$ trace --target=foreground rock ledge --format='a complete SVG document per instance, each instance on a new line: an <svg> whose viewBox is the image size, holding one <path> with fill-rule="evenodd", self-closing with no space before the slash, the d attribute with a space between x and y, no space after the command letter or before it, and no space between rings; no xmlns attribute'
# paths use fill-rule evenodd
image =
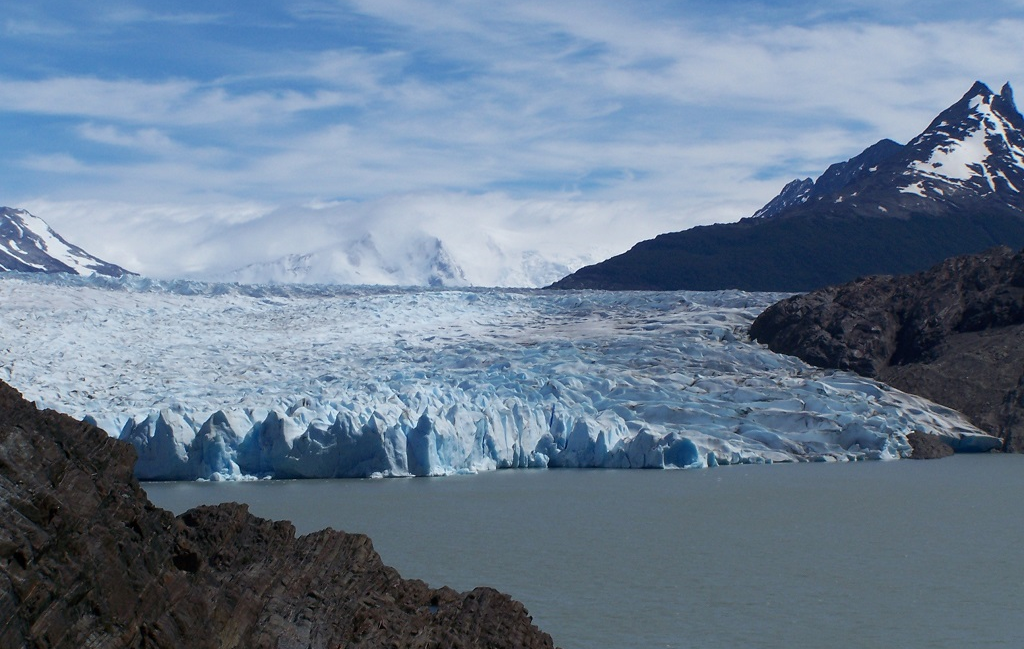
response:
<svg viewBox="0 0 1024 649"><path fill-rule="evenodd" d="M1004 451L1024 452L1024 254L1002 246L979 254L951 258L925 272L901 277L875 276L789 298L768 308L751 324L750 337L766 345L773 351L796 356L819 367L848 370L883 381L902 391L916 394L964 413L975 426L1002 439Z"/></svg>
<svg viewBox="0 0 1024 649"><path fill-rule="evenodd" d="M132 473L135 456L132 446L112 439L97 428L52 411L39 411L11 387L0 384L0 647L188 647L192 648L477 647L553 647L552 638L535 627L523 605L492 589L480 588L461 594L447 588L431 589L422 581L402 579L395 570L384 565L366 536L328 530L296 538L292 524L256 518L241 504L194 508L178 517L151 504Z"/></svg>

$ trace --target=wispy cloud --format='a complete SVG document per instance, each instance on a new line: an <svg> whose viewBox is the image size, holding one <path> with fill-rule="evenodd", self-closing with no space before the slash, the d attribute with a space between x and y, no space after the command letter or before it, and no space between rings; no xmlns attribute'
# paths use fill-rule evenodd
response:
<svg viewBox="0 0 1024 649"><path fill-rule="evenodd" d="M160 23L189 26L217 24L229 19L227 14L191 12L163 12L152 11L138 7L118 7L106 10L101 5L102 21L117 24L135 24Z"/></svg>
<svg viewBox="0 0 1024 649"><path fill-rule="evenodd" d="M588 228L573 237L550 225L572 247L628 246L638 238L713 220L733 220L750 214L791 178L819 174L829 163L855 154L884 136L907 141L979 78L999 85L1024 70L1024 50L1018 47L1024 19L1019 1L972 6L949 2L846 0L837 3L689 2L523 2L486 5L426 0L304 0L281 8L226 2L213 13L154 10L141 3L114 10L87 7L64 17L45 2L11 15L4 30L21 48L19 58L0 66L0 111L13 119L0 123L12 144L0 168L15 193L2 201L51 206L72 230L73 204L94 221L107 204L115 214L126 204L155 223L104 219L105 228L123 229L108 241L152 240L164 212L172 223L179 203L221 225L258 206L267 213L295 210L296 219L316 220L324 214L294 207L314 201L344 201L330 218L386 219L384 204L412 210L411 200L425 201L438 214L491 209L496 214L479 220L491 228L518 208L548 210L553 223L579 213L600 221L617 213L644 226ZM142 264L161 274L202 266L200 258L173 247L185 242L172 236ZM58 47L40 45L46 29L70 29ZM436 226L457 234L461 226L454 216Z"/></svg>
<svg viewBox="0 0 1024 649"><path fill-rule="evenodd" d="M29 155L24 157L21 162L26 168L37 171L53 174L64 174L77 175L88 171L88 167L84 164L70 155L64 154L55 154L51 155Z"/></svg>
<svg viewBox="0 0 1024 649"><path fill-rule="evenodd" d="M172 150L178 148L167 135L156 129L150 128L127 132L113 126L108 125L102 126L90 123L78 126L78 132L81 137L87 140L121 147L134 148L149 151L160 152Z"/></svg>
<svg viewBox="0 0 1024 649"><path fill-rule="evenodd" d="M225 88L183 80L173 80L157 82L134 80L110 80L91 77L58 77L32 81L0 79L0 96L3 100L3 111L12 112L107 119L142 124L161 124L181 127L231 124L235 126L246 126L289 119L299 113L343 106L349 103L340 93L319 90L311 92L288 89L247 92L232 92Z"/></svg>
<svg viewBox="0 0 1024 649"><path fill-rule="evenodd" d="M48 21L44 22L28 19L9 18L3 21L3 34L12 37L59 37L71 34L75 31L69 26L56 21Z"/></svg>

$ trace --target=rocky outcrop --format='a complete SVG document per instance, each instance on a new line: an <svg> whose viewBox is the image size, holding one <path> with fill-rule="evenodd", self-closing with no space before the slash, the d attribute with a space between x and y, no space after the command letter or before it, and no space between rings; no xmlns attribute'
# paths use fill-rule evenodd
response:
<svg viewBox="0 0 1024 649"><path fill-rule="evenodd" d="M910 459L937 459L950 456L954 454L953 448L947 444L938 436L919 432L909 433L907 437L912 449Z"/></svg>
<svg viewBox="0 0 1024 649"><path fill-rule="evenodd" d="M976 426L1003 439L1005 451L1024 452L1024 254L1001 246L981 254L951 258L927 271L905 277L875 276L789 298L764 311L751 326L750 336L774 351L795 356L820 367L848 370L886 382L901 390L920 395L963 412Z"/></svg>
<svg viewBox="0 0 1024 649"><path fill-rule="evenodd" d="M552 647L551 637L536 628L521 603L485 587L461 594L447 588L432 589L420 581L402 579L395 570L384 565L366 536L328 530L296 538L292 524L254 518L242 504L195 508L177 517L152 505L131 473L136 454L130 445L111 439L99 429L52 411L39 411L5 383L0 385L0 647L188 647L192 648L475 647Z"/></svg>

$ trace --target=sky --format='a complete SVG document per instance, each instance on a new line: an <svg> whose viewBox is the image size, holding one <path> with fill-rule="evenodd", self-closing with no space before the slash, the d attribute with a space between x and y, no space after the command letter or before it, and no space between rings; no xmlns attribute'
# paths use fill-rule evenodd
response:
<svg viewBox="0 0 1024 649"><path fill-rule="evenodd" d="M528 0L482 3L459 0L211 0L178 2L9 0L0 9L0 204L27 209L93 254L154 277L200 277L342 241L344 232L372 231L377 238L417 229L472 246L477 231L568 259L603 258L660 233L748 217L794 178L816 177L831 163L847 159L883 137L906 143L980 79L994 88L1024 79L1024 0L959 1L837 0L833 2Z"/></svg>

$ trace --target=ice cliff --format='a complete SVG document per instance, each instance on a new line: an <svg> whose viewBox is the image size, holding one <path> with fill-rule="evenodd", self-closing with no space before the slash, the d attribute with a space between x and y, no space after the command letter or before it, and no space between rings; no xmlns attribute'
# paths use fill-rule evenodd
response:
<svg viewBox="0 0 1024 649"><path fill-rule="evenodd" d="M432 476L506 468L555 467L664 468L726 464L899 458L908 454L907 434L916 431L939 435L961 450L985 450L997 444L953 411L850 373L822 371L749 342L745 333L752 319L780 296L733 291L641 293L399 289L308 286L268 286L20 276L0 280L0 376L39 404L89 419L137 448L139 478L172 480L313 477Z"/></svg>

